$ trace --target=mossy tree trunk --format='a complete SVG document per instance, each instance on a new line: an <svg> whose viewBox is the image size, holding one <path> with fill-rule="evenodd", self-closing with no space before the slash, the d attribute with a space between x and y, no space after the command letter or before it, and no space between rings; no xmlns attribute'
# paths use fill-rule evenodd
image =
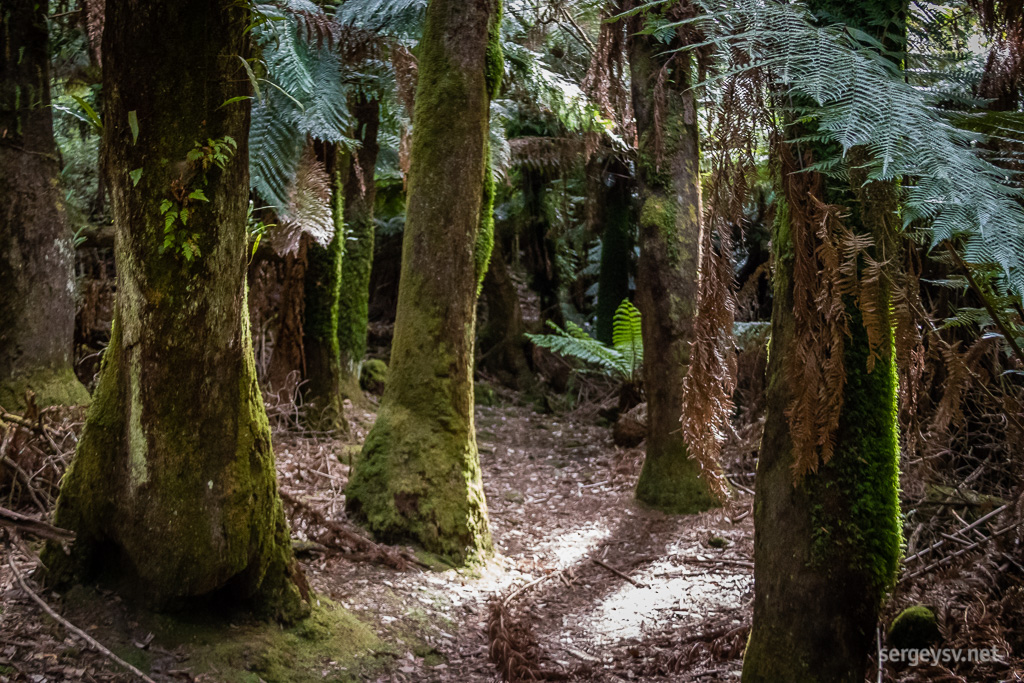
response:
<svg viewBox="0 0 1024 683"><path fill-rule="evenodd" d="M335 235L327 246L309 243L306 254L303 324L304 379L303 394L307 422L315 429L347 431L348 427L344 414L342 388L343 369L339 340L340 299L342 283L345 240L344 209L348 167L348 154L340 154L335 144L317 144L317 154L332 182L331 207Z"/></svg>
<svg viewBox="0 0 1024 683"><path fill-rule="evenodd" d="M648 409L646 456L636 489L637 500L668 513L692 513L713 507L718 503L699 474L699 465L690 458L681 431L682 384L687 371L697 305L702 219L696 95L691 87L692 54L667 51L682 45L680 39L668 46L649 35L641 35L643 17L639 15L630 20L628 48L632 80L632 96L639 139L637 174L640 208L638 221L640 254L636 282L636 304L642 314L642 334L645 351L644 378Z"/></svg>
<svg viewBox="0 0 1024 683"><path fill-rule="evenodd" d="M753 626L744 661L744 683L861 683L866 677L869 654L875 650L875 629L880 609L898 571L901 539L898 487L897 378L892 348L892 331L885 314L879 334L881 351L868 371L872 346L857 304L846 296L850 335L844 339L843 364L846 376L832 459L797 480L793 473L797 456L788 411L798 393L806 390L793 371L795 354L800 345L795 280L795 222L814 215L816 200L846 207L844 225L856 234L870 234L875 238L874 259L899 224L897 187L892 183L866 183L863 171L853 170L849 184L803 172L798 183L779 178L783 191L772 241L775 273L765 428L756 473L755 522L755 594ZM827 21L846 20L849 25L890 40L904 32L906 0L879 0L858 4L816 0L807 4ZM815 144L783 142L780 152L788 173L843 150ZM861 150L848 152L853 167L864 162ZM864 17L886 17L890 22L881 28ZM808 131L793 127L788 134L791 139L803 137Z"/></svg>
<svg viewBox="0 0 1024 683"><path fill-rule="evenodd" d="M75 457L63 480L54 522L78 533L69 555L50 545L43 559L57 581L98 575L117 576L148 600L162 604L195 596L220 595L246 604L261 613L289 620L308 611L302 575L292 557L288 527L279 496L269 427L257 383L246 307L246 217L248 198L248 101L225 102L248 94L248 81L240 60L248 55L248 10L232 0L159 0L142 4L116 0L107 3L104 39L104 158L112 195L116 234L117 296L111 342L106 352L99 383ZM169 241L164 231L169 211L190 211L186 225L176 218ZM231 138L238 149L204 168L219 141L232 148Z"/></svg>
<svg viewBox="0 0 1024 683"><path fill-rule="evenodd" d="M75 312L73 267L74 253L59 182L60 165L54 137L50 93L50 57L45 4L34 0L6 0L0 8L0 179L0 302L0 405L12 411L25 408L26 391L32 390L36 406L85 404L90 396L73 372L73 341Z"/></svg>
<svg viewBox="0 0 1024 683"><path fill-rule="evenodd" d="M472 371L476 297L489 254L481 254L481 214L485 200L485 174L491 174L486 153L490 96L495 92L502 70L498 39L499 3L492 1L430 0L419 50L419 73L399 300L388 382L375 425L369 433L346 492L349 509L363 519L376 536L388 540L414 540L428 550L464 563L489 552L491 543L474 430Z"/></svg>
<svg viewBox="0 0 1024 683"><path fill-rule="evenodd" d="M597 159L591 164L588 180L591 186L595 228L601 234L601 253L596 310L597 319L596 330L597 339L607 344L612 343L614 314L620 303L630 295L630 268L634 243L632 229L634 219L632 197L634 184L628 166L618 157L612 156L607 158Z"/></svg>
<svg viewBox="0 0 1024 683"><path fill-rule="evenodd" d="M374 206L376 196L375 169L379 147L377 137L379 128L380 100L359 95L351 105L356 127L354 137L362 144L349 160L348 182L345 187L345 226L347 230L340 296L338 333L340 347L342 375L341 384L342 395L354 402L366 402L359 384L359 370L367 348L370 281L374 252L375 233Z"/></svg>

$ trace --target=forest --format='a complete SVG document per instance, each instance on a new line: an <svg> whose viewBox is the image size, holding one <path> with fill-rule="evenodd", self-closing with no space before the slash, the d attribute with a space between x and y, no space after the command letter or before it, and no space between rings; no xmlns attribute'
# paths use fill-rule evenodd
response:
<svg viewBox="0 0 1024 683"><path fill-rule="evenodd" d="M132 681L193 683L647 681L774 683L1022 682L1024 674L1024 0L0 0L0 683Z"/></svg>

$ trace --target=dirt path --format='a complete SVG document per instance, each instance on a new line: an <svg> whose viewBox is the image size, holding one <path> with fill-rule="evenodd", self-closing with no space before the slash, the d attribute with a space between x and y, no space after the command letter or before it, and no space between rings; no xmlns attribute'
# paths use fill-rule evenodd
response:
<svg viewBox="0 0 1024 683"><path fill-rule="evenodd" d="M570 670L582 665L591 669L589 680L630 680L630 673L649 669L643 680L687 680L708 669L700 656L677 674L661 679L651 670L659 653L663 670L676 649L670 645L702 631L738 626L747 618L752 593L750 497L744 494L726 509L689 517L672 517L640 508L633 500L633 489L643 452L615 448L608 429L515 406L477 408L477 429L492 531L498 556L475 578L455 571L400 573L365 564L351 564L339 558L313 570L313 582L362 617L398 632L412 620L444 660L412 655L381 681L500 681L488 656L486 629L489 600L545 575L551 576L515 600L516 610L531 626L551 668ZM739 671L739 661L711 666L710 680L728 680Z"/></svg>
<svg viewBox="0 0 1024 683"><path fill-rule="evenodd" d="M549 672L573 672L579 680L722 681L738 679L738 655L752 599L750 495L743 494L725 509L688 517L669 517L634 504L632 494L643 451L615 448L608 429L568 416L541 415L524 406L505 405L477 408L477 428L496 557L475 572L396 570L329 551L303 552L301 559L313 588L351 611L389 645L386 651L374 652L376 672L368 680L413 682L426 681L470 683L502 680L489 656L488 621L491 600L545 577L511 601L507 618L533 632L536 660ZM0 681L129 680L96 655L82 651L24 598L5 566L0 572ZM353 443L278 431L275 441L282 487L329 517L342 518L346 454L356 450L373 417L366 413L355 417ZM113 645L131 650L145 634L112 594L102 592L101 607L77 615ZM188 647L167 652L157 680L223 681L216 673L195 676ZM323 680L344 680L346 668L325 661ZM702 642L694 636L709 632L721 637ZM295 522L294 531L303 537L303 524Z"/></svg>

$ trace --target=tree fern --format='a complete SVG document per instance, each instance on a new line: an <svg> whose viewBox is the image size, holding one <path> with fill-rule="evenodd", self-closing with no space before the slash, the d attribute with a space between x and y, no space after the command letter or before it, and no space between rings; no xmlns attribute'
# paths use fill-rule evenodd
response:
<svg viewBox="0 0 1024 683"><path fill-rule="evenodd" d="M879 45L862 42L843 26L815 26L805 9L768 0L700 0L706 14L694 20L708 37L708 43L721 49L724 63L736 63L735 56L742 56L739 70L761 69L770 75L772 88L782 102L810 98L816 105L813 112L800 112L817 118L820 134L841 144L844 152L855 146L868 149L872 157L868 170L870 180L904 179L903 220L929 230L933 244L956 238L962 241L966 261L975 264L994 264L1000 266L1009 286L1019 298L1024 291L1024 212L1021 191L1011 183L1010 173L985 156L983 135L956 124L962 114L940 110L941 94L905 81L906 75L878 55ZM814 168L828 173L843 173L846 165L828 159ZM1003 126L998 133L1016 140L1022 139L1012 126ZM657 0L639 8L663 3Z"/></svg>
<svg viewBox="0 0 1024 683"><path fill-rule="evenodd" d="M614 319L613 346L606 345L587 334L583 329L571 321L567 322L564 330L549 320L548 324L557 334L540 335L526 334L527 338L536 345L550 350L556 354L582 362L592 371L596 371L609 377L634 382L639 379L643 356L640 313L628 300L624 300L617 309Z"/></svg>

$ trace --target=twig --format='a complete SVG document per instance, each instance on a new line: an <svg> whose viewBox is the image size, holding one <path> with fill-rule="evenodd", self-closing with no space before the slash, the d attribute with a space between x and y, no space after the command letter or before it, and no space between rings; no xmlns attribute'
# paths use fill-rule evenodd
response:
<svg viewBox="0 0 1024 683"><path fill-rule="evenodd" d="M981 517L976 521L960 530L961 534L977 527L986 521L1007 509L1009 505L1004 505ZM909 557L905 558L904 563L906 565L913 561L922 557L946 543L945 538L938 541Z"/></svg>
<svg viewBox="0 0 1024 683"><path fill-rule="evenodd" d="M53 619L62 625L69 631L81 638L92 648L135 675L146 683L156 683L151 678L129 663L120 658L96 640L53 610L43 599L30 588L13 560L13 554L8 553L8 564L12 570L22 590Z"/></svg>
<svg viewBox="0 0 1024 683"><path fill-rule="evenodd" d="M592 557L592 561L596 564L604 568L635 586L639 588L644 588L648 587L647 585L639 582L628 576L628 575L598 559Z"/></svg>
<svg viewBox="0 0 1024 683"><path fill-rule="evenodd" d="M521 594L532 587L535 586L553 576L561 574L561 571L556 571L542 576L527 583L507 596L502 602L502 606L507 609L513 600Z"/></svg>
<svg viewBox="0 0 1024 683"><path fill-rule="evenodd" d="M954 559L987 542L991 541L1020 526L1023 522L1017 522L995 532L990 536L975 542L956 551L947 556L941 558L932 563L901 578L900 582L916 578L928 573L934 569L953 560Z"/></svg>
<svg viewBox="0 0 1024 683"><path fill-rule="evenodd" d="M0 507L0 526L11 528L15 531L25 531L38 537L61 542L68 542L74 540L75 534L68 530L56 527L46 522Z"/></svg>

